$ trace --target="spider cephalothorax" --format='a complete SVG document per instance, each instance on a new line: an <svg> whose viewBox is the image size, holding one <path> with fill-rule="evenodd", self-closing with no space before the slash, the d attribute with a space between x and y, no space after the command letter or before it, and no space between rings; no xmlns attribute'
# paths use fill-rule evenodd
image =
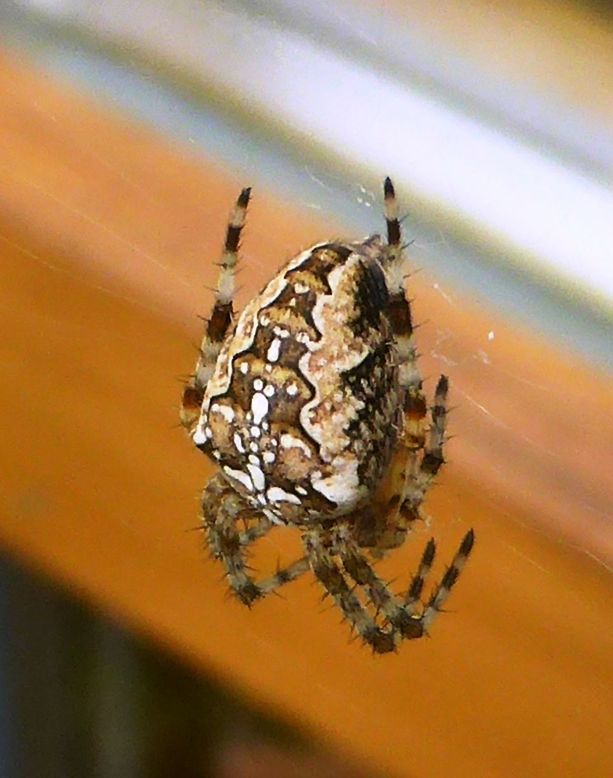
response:
<svg viewBox="0 0 613 778"><path fill-rule="evenodd" d="M207 324L195 373L184 391L181 419L196 446L218 463L220 469L204 489L202 504L204 524L212 553L223 563L232 592L247 606L311 569L363 639L378 653L394 650L403 638L422 637L445 601L473 546L473 530L466 534L449 568L424 606L419 599L435 554L434 540L430 540L406 592L396 596L376 574L370 561L403 544L412 522L419 518L425 493L443 463L448 380L441 375L429 414L413 347L410 305L404 290L404 262L394 189L390 180L385 181L386 244L377 235L360 242L320 243L292 258L234 320L232 304L238 245L251 190L242 190L230 219L212 316ZM255 580L245 563L248 546L278 524L298 527L306 555L264 580Z"/></svg>

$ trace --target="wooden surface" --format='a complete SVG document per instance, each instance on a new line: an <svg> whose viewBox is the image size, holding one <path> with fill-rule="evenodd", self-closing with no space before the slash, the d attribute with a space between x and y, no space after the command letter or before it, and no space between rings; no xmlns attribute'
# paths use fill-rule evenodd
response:
<svg viewBox="0 0 613 778"><path fill-rule="evenodd" d="M198 533L185 531L196 524L198 493L211 469L175 425L180 375L190 371L200 327L195 315L207 313L216 257L229 205L239 186L253 182L231 180L211 161L200 159L86 101L4 56L0 56L0 289L2 401L0 540L3 548L180 654L196 667L220 676L260 705L271 707L385 774L423 776L606 776L613 770L611 732L613 690L611 577L603 563L613 556L613 537L607 520L611 438L609 384L575 355L564 355L476 301L468 301L422 272L411 280L429 389L439 371L449 371L454 386L450 462L427 504L433 522L382 566L402 586L431 531L441 541L438 575L466 528L474 525L478 538L473 559L430 639L405 645L397 656L375 658L348 637L336 611L321 607L318 589L306 578L249 612L227 598L218 567L205 558ZM343 229L284 206L268 193L256 190L244 243L242 300L261 285L277 265L306 244ZM292 531L279 530L263 542L256 563L262 568L290 555L296 543Z"/></svg>

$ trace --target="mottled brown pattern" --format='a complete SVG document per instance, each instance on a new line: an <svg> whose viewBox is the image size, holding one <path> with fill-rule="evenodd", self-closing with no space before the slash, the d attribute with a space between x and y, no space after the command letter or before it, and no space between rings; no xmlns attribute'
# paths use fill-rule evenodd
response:
<svg viewBox="0 0 613 778"><path fill-rule="evenodd" d="M411 524L421 516L421 503L443 461L448 381L441 376L429 418L413 342L410 304L403 290L398 292L403 260L394 190L388 178L385 188L388 246L376 235L362 242L336 242L317 245L293 258L247 306L231 328L231 302L224 298L234 287L235 254L221 265L218 295L207 330L196 375L185 394L184 419L195 444L221 466L204 491L202 507L210 549L223 564L232 590L240 601L248 606L310 569L359 635L376 653L394 652L402 640L422 637L440 610L472 549L474 536L468 532L442 580L425 604L419 601L435 555L435 542L430 540L404 594L396 595L374 570L372 562L403 543ZM301 530L305 556L268 577L257 581L246 565L248 547L277 524L289 524ZM244 190L231 217L228 240L235 251L244 221L248 190ZM202 397L200 418L194 423L194 401ZM202 396L202 376L209 376ZM210 344L223 340L218 350Z"/></svg>

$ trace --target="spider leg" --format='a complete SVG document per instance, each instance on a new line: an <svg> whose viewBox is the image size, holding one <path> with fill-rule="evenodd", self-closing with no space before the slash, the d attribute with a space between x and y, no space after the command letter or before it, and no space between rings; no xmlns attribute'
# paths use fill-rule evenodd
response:
<svg viewBox="0 0 613 778"><path fill-rule="evenodd" d="M385 489L385 504L382 511L389 516L384 533L380 534L379 551L401 545L411 524L419 515L412 500L411 485L419 469L419 456L425 445L427 407L421 375L417 363L417 354L413 336L413 327L411 305L405 289L405 260L402 243L402 234L394 186L387 177L384 183L385 209L388 244L382 261L389 293L388 312L397 349L401 406L400 435L397 446L397 453L390 469L390 477Z"/></svg>
<svg viewBox="0 0 613 778"><path fill-rule="evenodd" d="M324 588L332 597L337 605L341 610L347 620L365 642L370 645L374 653L387 653L396 650L398 639L394 630L380 627L350 587L337 563L334 559L330 549L319 529L315 528L304 533L303 540L309 559L311 568Z"/></svg>
<svg viewBox="0 0 613 778"><path fill-rule="evenodd" d="M339 553L344 569L355 582L364 588L367 599L374 606L376 613L381 612L387 625L392 627L392 634L399 633L397 639L414 639L422 636L423 630L420 618L413 615L413 609L391 592L387 585L376 573L371 565L364 556L352 536L351 531L348 527L346 531L341 530L339 547Z"/></svg>
<svg viewBox="0 0 613 778"><path fill-rule="evenodd" d="M435 392L434 403L431 409L431 422L420 466L420 471L426 481L425 488L426 490L444 462L443 451L446 431L447 413L448 377L441 374Z"/></svg>
<svg viewBox="0 0 613 778"><path fill-rule="evenodd" d="M411 309L404 287L402 234L393 184L387 177L384 187L388 245L383 260L390 297L389 314L399 358L399 383L402 394L402 430L398 441L397 452L390 466L389 478L378 501L379 511L361 511L356 517L354 534L338 546L345 549L343 567L353 580L364 587L370 603L386 617L385 626L407 638L421 637L441 609L469 555L474 542L472 529L465 537L449 569L423 609L420 600L426 580L433 563L436 551L434 540L428 541L419 565L402 600L391 593L361 553L360 548L367 547L374 558L383 556L389 549L398 547L403 543L412 522L422 516L421 507L428 489L444 462L443 452L446 428L448 383L447 376L441 376L436 388L434 402L430 412L430 426L426 429L428 411L414 345Z"/></svg>
<svg viewBox="0 0 613 778"><path fill-rule="evenodd" d="M356 583L364 588L368 600L385 618L383 633L393 639L395 645L402 639L416 639L426 634L434 619L441 610L467 561L474 544L474 533L472 529L467 533L440 583L436 586L424 608L417 608L423 587L434 560L436 548L433 540L429 541L424 552L417 572L414 576L404 600L399 600L377 574L360 551L349 529L339 534L338 552L345 570Z"/></svg>
<svg viewBox="0 0 613 778"><path fill-rule="evenodd" d="M279 569L271 576L256 583L259 592L258 597L262 597L275 592L280 587L296 579L306 572L310 570L310 564L306 556L304 556L289 565Z"/></svg>
<svg viewBox="0 0 613 778"><path fill-rule="evenodd" d="M446 405L449 379L442 375L436 388L434 405L431 410L431 424L426 436L427 407L413 339L413 328L410 304L404 288L402 237L394 188L389 178L384 182L385 212L388 239L387 278L390 295L389 313L397 344L399 359L399 384L404 391L403 408L403 432L399 445L404 448L404 472L396 470L394 483L395 491L390 502L390 507L398 506L394 522L397 534L396 543L401 542L411 522L420 516L420 507L426 492L444 461L443 450L447 411Z"/></svg>
<svg viewBox="0 0 613 778"><path fill-rule="evenodd" d="M411 457L406 470L403 494L400 510L415 517L420 516L420 507L424 500L427 492L444 462L444 445L446 429L447 411L448 378L443 375L439 379L435 392L434 403L430 411L430 424L424 444L422 456L418 462L416 457Z"/></svg>
<svg viewBox="0 0 613 778"><path fill-rule="evenodd" d="M426 414L426 404L422 386L422 379L417 363L417 354L414 342L411 306L405 290L405 276L406 262L401 242L402 236L394 187L390 179L386 178L384 183L385 211L388 243L384 257L384 269L390 298L388 312L397 346L399 362L399 382L403 396L403 409L405 418L404 433L405 444L412 448L423 446L424 436L424 418Z"/></svg>
<svg viewBox="0 0 613 778"><path fill-rule="evenodd" d="M256 523L238 534L241 545L249 545L265 535L274 525L267 517L262 514L257 514L254 518L256 519Z"/></svg>
<svg viewBox="0 0 613 778"><path fill-rule="evenodd" d="M405 606L412 615L416 612L416 607L419 603L426 579L431 569L436 553L436 547L434 539L430 539L424 551L417 571L412 578L404 600Z"/></svg>
<svg viewBox="0 0 613 778"><path fill-rule="evenodd" d="M446 571L441 581L435 588L428 601L421 617L421 621L424 631L427 632L436 616L440 612L459 576L464 567L473 547L475 538L473 530L472 529L467 532L449 567Z"/></svg>
<svg viewBox="0 0 613 778"><path fill-rule="evenodd" d="M279 569L271 576L257 582L249 571L247 564L247 552L250 545L269 531L274 525L267 518L256 515L257 523L243 532L239 531L237 524L246 513L252 510L232 487L218 474L211 479L205 489L202 500L203 516L208 544L214 557L220 560L224 566L230 588L241 602L249 606L256 600L274 592L282 586L294 580L310 569L308 559L303 557L284 568Z"/></svg>
<svg viewBox="0 0 613 778"><path fill-rule="evenodd" d="M221 258L214 303L211 317L206 321L204 333L194 374L184 389L180 415L183 426L192 431L198 420L206 385L212 375L221 347L231 325L233 317L233 299L235 287L235 276L241 232L245 224L246 212L251 192L250 188L245 188L241 192L229 217L224 248Z"/></svg>

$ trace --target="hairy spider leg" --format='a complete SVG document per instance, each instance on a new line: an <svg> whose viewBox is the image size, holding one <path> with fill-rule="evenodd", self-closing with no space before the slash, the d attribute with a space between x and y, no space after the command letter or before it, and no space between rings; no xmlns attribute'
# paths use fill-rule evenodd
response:
<svg viewBox="0 0 613 778"><path fill-rule="evenodd" d="M202 510L209 547L214 557L220 560L224 566L228 582L232 591L243 604L249 606L258 599L274 592L282 586L296 579L311 568L307 557L302 557L286 567L279 569L271 576L257 582L249 572L246 557L249 546L256 540L270 530L273 524L264 517L251 529L240 533L237 527L239 521L245 515L254 511L227 482L223 476L219 473L210 479L204 491L202 499Z"/></svg>
<svg viewBox="0 0 613 778"><path fill-rule="evenodd" d="M475 539L474 531L471 528L464 537L460 546L449 567L446 571L441 581L434 589L428 601L421 617L421 621L424 632L428 631L437 614L441 612L451 590L457 581L473 548Z"/></svg>
<svg viewBox="0 0 613 778"><path fill-rule="evenodd" d="M353 536L350 523L329 536L315 528L304 534L303 539L315 575L337 603L352 627L372 649L376 653L386 653L397 649L402 640L418 639L426 635L435 617L442 609L466 562L474 544L474 534L472 528L465 536L442 580L435 587L425 607L418 605L424 583L434 561L435 545L433 540L428 541L417 572L404 599L399 598L376 573L369 562L361 552ZM355 582L356 586L350 587L334 556L339 557L344 572ZM356 587L361 587L364 593L364 603L356 595ZM369 610L370 605L374 611L374 616Z"/></svg>
<svg viewBox="0 0 613 778"><path fill-rule="evenodd" d="M396 646L402 638L412 639L420 637L423 633L419 618L413 616L413 611L403 599L394 594L387 585L376 573L371 564L362 553L349 528L349 531L341 532L342 543L339 544L339 555L344 568L355 583L364 588L367 602L373 606L376 614L382 613L385 627L391 627L391 632Z"/></svg>
<svg viewBox="0 0 613 778"><path fill-rule="evenodd" d="M274 524L263 513L248 516L249 520L253 519L256 523L251 526L247 527L239 533L239 536L241 545L248 545L255 542L266 534L273 528Z"/></svg>
<svg viewBox="0 0 613 778"><path fill-rule="evenodd" d="M387 177L384 183L385 218L387 227L387 245L383 262L390 298L388 312L398 352L399 382L402 394L402 430L398 445L398 451L391 466L384 510L387 515L384 530L377 545L381 549L398 547L402 544L410 525L419 516L412 508L410 503L412 480L418 469L419 457L425 446L427 405L423 389L422 379L417 362L417 353L414 341L411 305L405 289L406 262L402 242L402 235L395 192L391 179Z"/></svg>
<svg viewBox="0 0 613 778"><path fill-rule="evenodd" d="M375 619L354 592L354 588L349 586L331 551L319 529L315 528L305 532L302 537L305 548L314 574L342 612L345 618L366 644L370 645L374 653L387 653L396 649L397 642L394 630L384 629L378 625Z"/></svg>
<svg viewBox="0 0 613 778"><path fill-rule="evenodd" d="M441 375L437 384L434 397L434 402L430 410L430 424L423 449L423 453L418 464L413 461L411 471L407 473L407 477L405 489L405 502L407 509L418 513L426 495L441 467L444 463L444 447L446 436L446 428L448 411L447 402L449 382L447 376Z"/></svg>
<svg viewBox="0 0 613 778"><path fill-rule="evenodd" d="M410 303L404 288L402 237L394 188L390 178L385 178L384 189L388 244L387 274L390 287L390 317L399 355L399 380L401 387L405 390L403 404L404 427L395 464L392 468L391 475L394 491L390 499L390 509L398 508L392 519L396 537L388 540L396 546L400 545L412 521L421 516L420 507L427 491L444 462L443 450L444 446L447 412L448 378L442 375L436 387L434 403L430 411L430 427L426 429L428 411L420 373L417 364L417 355L413 339L413 327Z"/></svg>
<svg viewBox="0 0 613 778"><path fill-rule="evenodd" d="M241 232L245 224L247 208L250 198L251 188L243 188L230 215L227 227L224 247L221 257L214 304L211 316L206 322L195 371L184 389L180 416L182 424L190 433L197 424L206 386L211 377L223 342L233 321L233 300L235 289L235 278Z"/></svg>
<svg viewBox="0 0 613 778"><path fill-rule="evenodd" d="M421 606L420 597L426 580L435 558L436 548L433 538L428 542L424 551L417 571L404 598L400 598L391 591L386 583L376 574L371 564L361 552L348 524L345 529L339 531L338 553L344 569L354 582L365 589L366 600L374 609L376 614L381 613L384 619L381 627L392 639L395 647L403 639L415 639L423 636L436 616L441 610L466 563L474 544L474 533L472 529L467 533L440 583L436 585L425 607Z"/></svg>
<svg viewBox="0 0 613 778"><path fill-rule="evenodd" d="M399 382L405 390L403 402L403 433L390 472L391 495L383 508L384 516L368 513L357 517L356 526L362 525L355 541L347 536L342 546L348 553L343 559L343 568L357 584L364 586L367 599L377 611L384 614L387 624L393 627L391 634L395 646L401 637L412 638L421 636L445 601L475 541L472 530L466 535L456 556L443 580L436 588L425 609L421 605L420 598L435 557L436 545L432 538L427 544L416 572L402 601L392 593L374 571L358 547L367 545L372 556L377 559L388 550L402 545L412 521L421 516L421 507L428 489L444 461L443 449L446 431L448 379L442 375L436 387L434 403L430 411L430 426L426 431L428 412L414 344L411 308L404 287L404 262L401 230L394 188L388 177L384 186L388 247L385 267L390 295L389 313L399 353Z"/></svg>
<svg viewBox="0 0 613 778"><path fill-rule="evenodd" d="M384 202L388 244L384 256L384 268L390 297L389 312L392 329L397 345L399 361L399 383L405 394L404 401L404 410L406 418L405 433L407 440L414 439L417 446L421 446L424 438L424 429L423 420L426 413L426 405L422 385L422 379L417 363L417 353L413 337L413 327L411 307L405 288L406 261L402 244L402 236L394 187L389 177L384 182Z"/></svg>
<svg viewBox="0 0 613 778"><path fill-rule="evenodd" d="M424 550L420 563L416 572L412 578L404 599L405 606L411 614L416 613L426 580L432 567L436 553L436 545L434 539L430 538Z"/></svg>

